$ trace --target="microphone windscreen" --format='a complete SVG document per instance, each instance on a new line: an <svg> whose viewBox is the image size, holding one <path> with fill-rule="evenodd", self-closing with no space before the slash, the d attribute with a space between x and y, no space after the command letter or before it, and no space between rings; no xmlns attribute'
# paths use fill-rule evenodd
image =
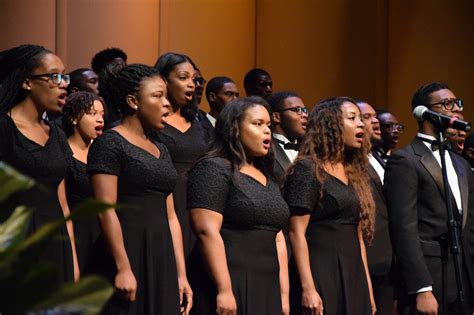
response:
<svg viewBox="0 0 474 315"><path fill-rule="evenodd" d="M414 108L413 113L414 117L418 120L420 121L424 120L423 118L423 114L428 108L426 106L422 105L418 105L418 106Z"/></svg>

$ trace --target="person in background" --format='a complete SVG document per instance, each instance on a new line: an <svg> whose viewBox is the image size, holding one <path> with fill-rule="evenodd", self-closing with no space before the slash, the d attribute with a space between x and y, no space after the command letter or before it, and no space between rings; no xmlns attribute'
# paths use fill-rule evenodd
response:
<svg viewBox="0 0 474 315"><path fill-rule="evenodd" d="M195 98L198 105L198 107L201 103L203 92L207 81L206 81L201 72L200 69L196 68L195 71L194 81L195 87Z"/></svg>
<svg viewBox="0 0 474 315"><path fill-rule="evenodd" d="M446 135L449 145L448 144L448 149L457 154L462 155L464 148L464 144L466 139L467 133L463 130L457 130L452 128L448 128L446 131ZM456 113L455 116L459 118L457 119L464 120L464 116L460 113Z"/></svg>
<svg viewBox="0 0 474 315"><path fill-rule="evenodd" d="M377 118L379 121L381 132L382 141L375 144L373 150L373 152L379 156L381 160L383 160L385 164L388 158L392 154L396 147L398 143L400 135L403 131L404 127L393 114L387 111L383 110L377 110Z"/></svg>
<svg viewBox="0 0 474 315"><path fill-rule="evenodd" d="M178 180L173 193L176 212L182 228L185 257L187 257L195 242L195 237L192 232L190 226L186 203L186 191L187 173L196 160L205 153L207 146L205 135L202 127L196 118L198 110L194 92L195 87L194 82L195 70L195 66L191 59L185 55L170 52L160 56L155 65L155 67L165 79L167 83L167 94L171 105L169 118L167 116L167 123L163 129L153 135L156 140L166 145L174 165L178 173Z"/></svg>
<svg viewBox="0 0 474 315"><path fill-rule="evenodd" d="M296 93L284 91L272 94L267 98L269 104L272 112L272 146L275 156L275 164L274 173L280 183L283 183L286 172L291 163L296 159L299 145L306 131L306 127L308 119L308 111L300 97Z"/></svg>
<svg viewBox="0 0 474 315"><path fill-rule="evenodd" d="M462 154L465 159L470 163L471 167L472 168L474 172L474 133L470 133L466 138L464 143L463 154Z"/></svg>
<svg viewBox="0 0 474 315"><path fill-rule="evenodd" d="M122 116L118 105L113 103L115 87L112 85L113 79L116 75L127 63L127 55L121 48L108 48L99 52L92 58L91 65L92 70L99 76L99 84L98 88L101 96L104 100L106 106L105 129L109 129L120 123Z"/></svg>
<svg viewBox="0 0 474 315"><path fill-rule="evenodd" d="M67 100L62 112L62 125L68 139L68 143L71 149L73 155L70 159L68 168L65 179L66 194L68 203L73 212L82 202L93 197L93 192L89 177L87 173L87 156L92 141L102 134L104 123L104 104L98 95L90 92L78 91L68 96ZM98 220L96 216L79 217L74 220L74 232L79 266L82 274L90 273L90 267L92 266L97 243L100 233L100 228Z"/></svg>
<svg viewBox="0 0 474 315"><path fill-rule="evenodd" d="M69 73L71 81L67 88L68 94L71 94L80 91L84 91L93 93L99 96L99 92L98 85L99 85L98 76L92 69L88 68L79 68Z"/></svg>
<svg viewBox="0 0 474 315"><path fill-rule="evenodd" d="M244 88L247 96L259 96L265 99L269 96L272 92L273 83L270 75L267 71L258 68L254 68L247 73L244 78Z"/></svg>
<svg viewBox="0 0 474 315"><path fill-rule="evenodd" d="M239 96L239 92L235 83L232 79L224 76L218 76L220 77L215 77L210 80L206 88L206 98L210 106L210 113L204 113L204 115L200 122L203 129L204 129L206 136L206 141L209 142L213 140L216 121L220 113L227 104Z"/></svg>
<svg viewBox="0 0 474 315"><path fill-rule="evenodd" d="M377 314L384 315L392 315L394 307L394 296L393 263L394 259L392 246L390 238L388 216L386 202L383 192L384 168L385 162L378 157L374 152L368 153L369 164L367 168L370 186L375 205L376 216L375 221L375 229L374 238L371 244L366 243L366 247L369 272L370 273L374 297L377 309ZM369 138L373 147L382 141L381 136L380 124L377 118L375 109L369 104L363 101L358 101L358 105L360 109L365 127L365 131Z"/></svg>

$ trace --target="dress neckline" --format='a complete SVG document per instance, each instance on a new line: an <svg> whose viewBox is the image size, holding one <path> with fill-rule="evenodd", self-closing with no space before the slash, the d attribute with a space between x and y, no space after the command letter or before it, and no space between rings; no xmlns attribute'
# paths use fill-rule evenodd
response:
<svg viewBox="0 0 474 315"><path fill-rule="evenodd" d="M27 141L36 146L42 149L47 147L49 144L52 136L53 130L54 128L49 124L45 121L44 121L46 125L48 125L50 129L48 134L48 138L44 144L45 145L40 144L37 142L29 138L21 132L21 131L16 125L13 119L8 114L4 114L13 126L19 135Z"/></svg>
<svg viewBox="0 0 474 315"><path fill-rule="evenodd" d="M259 185L265 188L267 188L269 185L270 180L269 180L268 176L265 176L266 180L266 184L265 185L261 182L252 176L247 174L240 171L239 170L239 174L241 174L250 179Z"/></svg>
<svg viewBox="0 0 474 315"><path fill-rule="evenodd" d="M160 160L162 156L162 151L156 143L152 140L150 140L158 149L160 153L160 154L158 157L146 150L134 144L127 139L121 134L117 131L113 129L108 130L116 134L121 138L127 143L133 147L134 147L151 156L158 160Z"/></svg>
<svg viewBox="0 0 474 315"><path fill-rule="evenodd" d="M336 181L340 183L346 187L350 187L351 185L349 181L347 184L343 181L335 176L327 172L325 173L327 174L331 177L335 179Z"/></svg>
<svg viewBox="0 0 474 315"><path fill-rule="evenodd" d="M193 127L194 126L193 122L190 122L190 125L184 132L175 127L170 124L166 124L166 126L168 126L173 129L178 133L182 135L184 135L188 133Z"/></svg>

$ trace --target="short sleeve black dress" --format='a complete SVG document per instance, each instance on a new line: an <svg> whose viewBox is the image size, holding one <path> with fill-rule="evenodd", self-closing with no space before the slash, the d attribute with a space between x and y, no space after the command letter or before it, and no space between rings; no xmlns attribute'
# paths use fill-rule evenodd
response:
<svg viewBox="0 0 474 315"><path fill-rule="evenodd" d="M196 161L206 152L207 146L202 128L199 123L196 121L191 123L191 127L184 132L182 132L168 124L156 134L158 141L164 143L169 151L174 165L178 173L178 180L173 193L175 209L182 229L185 257L187 257L194 245L196 239L191 230L186 204L186 193L187 173Z"/></svg>
<svg viewBox="0 0 474 315"><path fill-rule="evenodd" d="M97 245L100 233L100 225L97 216L93 216L81 217L74 220L74 232L77 256L80 269L82 275L88 274L94 258L94 251L97 250ZM87 173L87 165L73 157L69 160L69 164L65 180L66 186L66 191L69 207L73 212L81 202L93 197L93 193L89 177Z"/></svg>
<svg viewBox="0 0 474 315"><path fill-rule="evenodd" d="M221 158L211 158L200 161L190 172L188 183L188 208L203 208L223 214L223 223L220 233L224 242L228 267L232 284L233 293L237 303L237 314L242 315L265 314L281 314L281 300L279 278L279 265L276 244L276 235L287 223L289 216L288 206L281 195L278 185L275 181L268 179L266 187L251 177L242 173L233 171L229 162ZM213 281L208 273L201 256L198 245L193 250L189 259L189 279L194 292L194 304L191 313L202 315L215 314L217 292Z"/></svg>
<svg viewBox="0 0 474 315"><path fill-rule="evenodd" d="M66 174L68 160L72 155L65 136L62 131L51 123L49 138L44 146L38 144L23 135L16 127L13 121L7 114L0 115L0 160L6 163L35 180L36 184L31 189L16 196L15 203L31 207L34 211L29 226L29 233L32 233L43 225L55 220L64 218L63 212L59 202L57 191L60 183L64 178ZM54 264L57 269L57 278L58 284L68 281L72 281L74 277L72 250L65 223L59 231L59 235L48 243L38 258L38 262L49 262Z"/></svg>
<svg viewBox="0 0 474 315"><path fill-rule="evenodd" d="M180 314L179 295L176 264L170 229L167 214L166 199L175 186L177 175L168 152L164 145L155 143L162 153L159 158L136 146L129 142L115 130L109 130L95 140L89 151L87 169L89 174L109 174L118 176L117 201L118 206L117 215L121 225L125 247L133 272L138 284L135 303L125 303L119 297L115 297L106 307L104 314L142 314L157 315ZM105 265L101 273L113 283L116 275L115 265L111 257L102 260Z"/></svg>
<svg viewBox="0 0 474 315"><path fill-rule="evenodd" d="M310 221L307 228L306 235L310 260L310 266L316 288L322 299L325 314L354 314L358 315L371 314L371 306L367 281L361 254L357 232L360 204L353 187L328 174L325 180L321 197L320 192L321 185L313 175L313 163L309 160L297 161L293 171L286 179L284 190L284 194L292 215L305 215L310 214ZM302 314L301 305L301 286L293 258L290 262L290 294L291 314Z"/></svg>

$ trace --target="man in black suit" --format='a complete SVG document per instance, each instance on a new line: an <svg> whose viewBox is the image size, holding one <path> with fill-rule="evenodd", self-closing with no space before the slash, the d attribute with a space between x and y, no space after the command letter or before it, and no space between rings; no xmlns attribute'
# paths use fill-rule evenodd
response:
<svg viewBox="0 0 474 315"><path fill-rule="evenodd" d="M442 299L442 239L448 235L446 201L445 201L439 151L437 147L438 127L429 121L420 121L417 137L407 146L395 152L388 160L385 173L384 190L387 201L391 236L401 277L401 287L399 291L398 308L400 314L413 314L417 312L424 314L438 314ZM472 275L471 264L468 259L470 254L469 241L469 215L474 209L474 183L468 163L458 155L446 151L446 162L448 174L448 182L453 198L449 201L453 206L454 216L460 227L461 239L462 280L464 285L467 304L471 303ZM433 111L452 116L462 110L462 103L445 84L435 82L420 87L414 95L412 101L412 109L419 105L424 105ZM445 306L448 314L466 314L467 311L459 308L453 256L449 250L447 265L447 281L444 285L447 293Z"/></svg>
<svg viewBox="0 0 474 315"><path fill-rule="evenodd" d="M393 251L389 233L388 216L387 209L383 192L384 169L385 163L377 154L369 153L369 175L372 194L376 208L376 213L375 236L371 244L366 245L368 263L374 296L377 308L377 314L384 315L392 315L394 304L394 287L391 273L393 258ZM373 107L369 104L365 102L359 101L358 105L360 109L365 127L365 131L369 134L372 145L382 142L380 125Z"/></svg>
<svg viewBox="0 0 474 315"><path fill-rule="evenodd" d="M290 92L279 92L269 96L267 100L270 106L272 113L272 125L273 133L272 146L275 157L275 163L274 172L278 181L282 183L287 170L296 157L298 152L298 142L304 135L306 131L306 127L308 116L308 111L300 97L296 93Z"/></svg>
<svg viewBox="0 0 474 315"><path fill-rule="evenodd" d="M239 96L239 92L235 83L232 79L224 76L219 76L211 79L206 86L206 98L210 106L210 112L203 115L200 121L200 123L205 132L206 141L208 142L213 139L214 129L217 118L222 110L226 105L226 104L235 99Z"/></svg>

